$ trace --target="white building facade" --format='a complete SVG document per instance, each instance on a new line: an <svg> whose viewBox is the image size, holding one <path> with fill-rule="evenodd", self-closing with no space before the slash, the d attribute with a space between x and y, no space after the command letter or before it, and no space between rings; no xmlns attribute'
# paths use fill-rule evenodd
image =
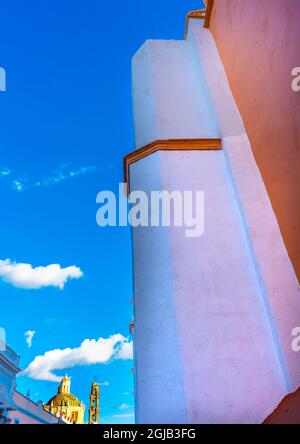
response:
<svg viewBox="0 0 300 444"><path fill-rule="evenodd" d="M241 117L231 92L211 31L203 27L203 19L190 19L186 41L147 41L133 58L133 102L137 150L125 158L125 170L131 191L140 190L150 195L151 191L203 191L205 196L205 228L202 237L186 238L185 227L133 227L134 305L135 324L134 333L136 417L137 423L261 423L276 407L286 394L294 391L300 384L300 354L292 350L292 330L300 324L300 301L299 284L288 255Z"/></svg>
<svg viewBox="0 0 300 444"><path fill-rule="evenodd" d="M16 390L16 375L20 372L19 363L20 357L7 345L1 341L0 354L0 424L57 424L61 422L59 418L44 410L43 402L36 403Z"/></svg>

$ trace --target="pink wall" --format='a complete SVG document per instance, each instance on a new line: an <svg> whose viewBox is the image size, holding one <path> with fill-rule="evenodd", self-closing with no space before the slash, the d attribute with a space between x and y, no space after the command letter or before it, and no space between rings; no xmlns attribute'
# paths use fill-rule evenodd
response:
<svg viewBox="0 0 300 444"><path fill-rule="evenodd" d="M300 232L298 228L300 215L300 93L293 92L291 86L292 77L291 72L293 68L300 65L300 0L215 0L210 26L228 77L231 88L241 114L259 167L273 206L289 254L299 279L300 273Z"/></svg>

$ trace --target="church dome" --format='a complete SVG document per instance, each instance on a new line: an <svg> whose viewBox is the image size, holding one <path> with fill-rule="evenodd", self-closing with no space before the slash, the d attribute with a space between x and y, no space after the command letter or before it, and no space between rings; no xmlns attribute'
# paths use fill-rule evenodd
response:
<svg viewBox="0 0 300 444"><path fill-rule="evenodd" d="M55 407L70 406L81 406L81 403L78 398L70 393L70 390L71 382L70 378L66 375L62 380L59 387L58 386L58 391L56 395L50 399L46 405L47 406L51 407L51 406Z"/></svg>
<svg viewBox="0 0 300 444"><path fill-rule="evenodd" d="M81 403L78 398L70 393L59 393L53 397L48 401L47 406L51 406L51 404L56 407L65 406L69 405L70 406L81 406Z"/></svg>

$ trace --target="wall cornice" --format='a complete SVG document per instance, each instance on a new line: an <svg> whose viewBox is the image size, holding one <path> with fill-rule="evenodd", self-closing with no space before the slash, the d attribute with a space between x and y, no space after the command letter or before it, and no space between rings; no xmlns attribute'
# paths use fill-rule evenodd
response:
<svg viewBox="0 0 300 444"><path fill-rule="evenodd" d="M181 151L204 150L221 150L222 146L221 139L210 139L212 138L204 139L179 139L157 140L150 143L128 154L124 158L124 181L127 185L128 193L130 192L129 189L130 182L129 171L129 166L133 163L158 151Z"/></svg>
<svg viewBox="0 0 300 444"><path fill-rule="evenodd" d="M187 15L186 18L185 33L185 37L184 37L186 40L188 30L189 22L190 19L203 19L204 21L204 26L205 28L209 28L210 20L214 2L214 0L204 0L206 4L206 7L202 9L190 11Z"/></svg>

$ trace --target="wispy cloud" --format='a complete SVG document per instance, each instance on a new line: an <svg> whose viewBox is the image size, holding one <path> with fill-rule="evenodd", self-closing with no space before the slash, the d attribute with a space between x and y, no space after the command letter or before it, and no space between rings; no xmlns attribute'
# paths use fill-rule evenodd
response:
<svg viewBox="0 0 300 444"><path fill-rule="evenodd" d="M101 383L99 383L99 386L109 386L110 385L109 381L105 381Z"/></svg>
<svg viewBox="0 0 300 444"><path fill-rule="evenodd" d="M49 175L44 177L40 180L37 181L32 184L33 187L45 187L54 186L59 184L69 179L71 179L91 173L97 170L97 166L89 166L74 168L69 164L65 164L60 167L52 171Z"/></svg>
<svg viewBox="0 0 300 444"><path fill-rule="evenodd" d="M35 268L30 264L13 262L9 259L4 260L0 260L0 278L16 287L24 289L39 289L45 287L56 287L62 290L69 279L78 279L83 276L83 272L77 266L71 266L63 268L58 264L53 264L46 266L40 266Z"/></svg>
<svg viewBox="0 0 300 444"><path fill-rule="evenodd" d="M5 179L9 185L11 189L15 191L20 193L28 189L38 188L45 187L50 187L61 184L63 182L68 180L77 178L94 172L98 169L97 166L83 166L75 167L70 164L72 163L66 163L57 168L53 170L49 173L37 179L32 180L25 175L18 176L14 175L12 171L8 168L4 167L0 167L0 178Z"/></svg>
<svg viewBox="0 0 300 444"><path fill-rule="evenodd" d="M15 191L20 192L24 191L24 190L27 186L27 184L23 181L14 179L11 183L11 188Z"/></svg>
<svg viewBox="0 0 300 444"><path fill-rule="evenodd" d="M55 370L60 370L72 368L76 366L80 366L98 364L106 364L112 360L128 360L132 359L132 342L127 338L120 334L110 335L110 338L88 339L84 340L79 347L75 348L55 349L47 352L43 355L37 356L22 373L27 375L33 379L58 382L63 378L54 373Z"/></svg>
<svg viewBox="0 0 300 444"><path fill-rule="evenodd" d="M130 408L131 406L125 403L124 403L120 405L119 409L122 410L126 410Z"/></svg>
<svg viewBox="0 0 300 444"><path fill-rule="evenodd" d="M4 167L0 167L0 177L6 177L10 175L11 173L11 172L8 168Z"/></svg>
<svg viewBox="0 0 300 444"><path fill-rule="evenodd" d="M125 413L123 414L117 414L113 415L113 418L130 418L134 417L134 413Z"/></svg>
<svg viewBox="0 0 300 444"><path fill-rule="evenodd" d="M29 330L27 331L26 331L24 335L25 337L26 343L29 349L30 347L31 349L33 337L35 336L36 332L37 331Z"/></svg>

